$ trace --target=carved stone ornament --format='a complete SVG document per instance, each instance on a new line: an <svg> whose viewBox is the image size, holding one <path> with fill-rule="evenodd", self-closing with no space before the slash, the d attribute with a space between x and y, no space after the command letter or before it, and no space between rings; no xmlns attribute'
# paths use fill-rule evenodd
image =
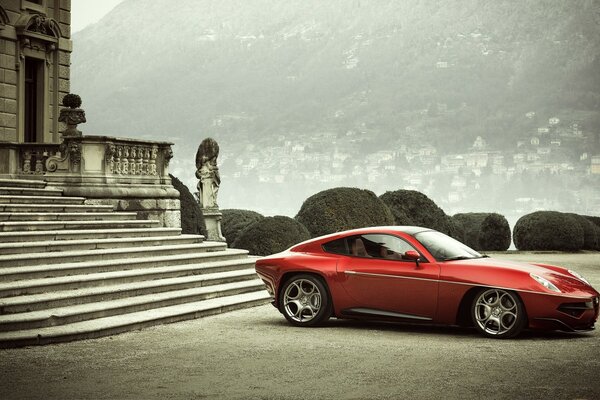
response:
<svg viewBox="0 0 600 400"><path fill-rule="evenodd" d="M80 136L83 134L77 129L77 125L86 122L85 111L82 109L77 108L75 109L68 108L64 108L60 110L59 121L64 123L68 126L63 133L63 136Z"/></svg>

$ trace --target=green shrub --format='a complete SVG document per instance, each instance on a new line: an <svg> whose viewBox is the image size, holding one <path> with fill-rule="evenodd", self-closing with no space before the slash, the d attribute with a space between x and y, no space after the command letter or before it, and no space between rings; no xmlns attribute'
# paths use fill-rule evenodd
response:
<svg viewBox="0 0 600 400"><path fill-rule="evenodd" d="M464 231L464 238L463 242L468 246L476 250L482 250L479 240L481 224L488 215L488 213L460 213L455 215L451 218L456 221L462 224Z"/></svg>
<svg viewBox="0 0 600 400"><path fill-rule="evenodd" d="M483 221L480 228L479 242L482 250L489 251L505 251L510 247L511 241L511 232L509 224L505 217L496 213L490 213Z"/></svg>
<svg viewBox="0 0 600 400"><path fill-rule="evenodd" d="M521 217L516 223L513 234L513 239L516 247L520 250L550 250L573 251L580 250L584 244L584 232L577 220L572 216L567 214L554 211L538 211Z"/></svg>
<svg viewBox="0 0 600 400"><path fill-rule="evenodd" d="M277 216L262 218L248 226L240 233L232 247L248 250L252 255L265 256L283 251L295 244L310 239L310 232L299 222L291 218L283 216Z"/></svg>
<svg viewBox="0 0 600 400"><path fill-rule="evenodd" d="M250 210L234 209L225 209L221 210L222 216L221 226L223 235L226 239L228 246L232 246L242 230L255 222L264 218L264 216L256 212Z"/></svg>
<svg viewBox="0 0 600 400"><path fill-rule="evenodd" d="M340 187L319 192L305 200L296 218L301 223L305 226L313 237L355 228L381 225L385 226L394 224L394 219L390 211L386 206L373 192L356 188Z"/></svg>
<svg viewBox="0 0 600 400"><path fill-rule="evenodd" d="M461 227L452 221L450 217L445 214L445 212L423 193L411 190L399 190L385 192L380 198L390 209L394 217L400 216L408 221L412 225L434 229L462 240ZM395 221L397 225L405 224L401 218Z"/></svg>
<svg viewBox="0 0 600 400"><path fill-rule="evenodd" d="M172 175L169 175L173 186L180 194L180 204L181 222L182 234L198 234L206 236L206 228L204 218L199 205L195 198L189 190L179 179Z"/></svg>
<svg viewBox="0 0 600 400"><path fill-rule="evenodd" d="M597 230L595 224L585 217L574 213L568 213L574 218L575 218L583 230L584 234L584 244L582 249L590 250L594 250L598 247L598 243Z"/></svg>
<svg viewBox="0 0 600 400"><path fill-rule="evenodd" d="M597 242L595 249L600 251L600 217L596 216L584 216L587 220L593 223L595 227Z"/></svg>
<svg viewBox="0 0 600 400"><path fill-rule="evenodd" d="M464 239L464 243L470 247L477 250L498 251L505 251L510 247L511 237L510 227L505 217L496 213L461 213L453 216L453 219L463 225L465 234Z"/></svg>
<svg viewBox="0 0 600 400"><path fill-rule="evenodd" d="M447 234L457 240L464 243L465 230L461 222L453 219L452 217L446 215L446 223L448 231Z"/></svg>

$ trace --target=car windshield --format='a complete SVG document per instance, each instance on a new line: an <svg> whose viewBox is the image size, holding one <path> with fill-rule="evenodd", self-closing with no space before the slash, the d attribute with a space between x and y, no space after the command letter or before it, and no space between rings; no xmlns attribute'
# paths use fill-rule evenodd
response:
<svg viewBox="0 0 600 400"><path fill-rule="evenodd" d="M486 257L462 243L442 233L435 231L424 231L415 234L414 237L434 256L437 261L446 261L468 259Z"/></svg>

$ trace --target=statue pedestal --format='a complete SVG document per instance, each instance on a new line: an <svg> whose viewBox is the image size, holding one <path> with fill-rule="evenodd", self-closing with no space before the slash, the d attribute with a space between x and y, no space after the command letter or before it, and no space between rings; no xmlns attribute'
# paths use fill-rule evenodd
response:
<svg viewBox="0 0 600 400"><path fill-rule="evenodd" d="M223 236L221 230L221 225L222 215L218 208L202 208L202 212L204 217L207 233L207 240L212 241L224 242L227 240Z"/></svg>

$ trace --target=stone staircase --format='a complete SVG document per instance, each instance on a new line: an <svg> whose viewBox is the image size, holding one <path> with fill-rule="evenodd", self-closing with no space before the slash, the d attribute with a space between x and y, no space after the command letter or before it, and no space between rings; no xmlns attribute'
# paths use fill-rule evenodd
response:
<svg viewBox="0 0 600 400"><path fill-rule="evenodd" d="M227 249L224 243L205 241L201 235L182 235L180 229L158 227L158 221L137 219L137 213L114 211L111 206L85 204L85 198L63 196L60 190L47 188L44 181L0 180L0 347L16 347L66 341L110 335L154 325L201 317L266 303L270 299L254 270L254 260L243 250Z"/></svg>

